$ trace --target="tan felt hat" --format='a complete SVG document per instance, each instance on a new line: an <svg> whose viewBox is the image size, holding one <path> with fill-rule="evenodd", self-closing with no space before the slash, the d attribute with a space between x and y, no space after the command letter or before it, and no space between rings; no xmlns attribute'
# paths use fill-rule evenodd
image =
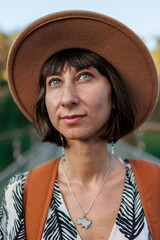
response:
<svg viewBox="0 0 160 240"><path fill-rule="evenodd" d="M37 100L39 89L39 81L40 71L45 61L53 54L61 50L71 48L83 48L94 52L106 59L109 63L113 65L123 80L126 88L129 94L132 98L137 108L137 114L136 119L138 128L150 115L156 104L158 93L158 78L156 68L153 60L148 50L144 44L134 32L124 25L116 20L104 15L92 12L74 10L55 13L46 16L35 21L22 31L13 44L9 53L7 66L9 87L15 101L20 109L31 122L34 119L33 108Z"/></svg>

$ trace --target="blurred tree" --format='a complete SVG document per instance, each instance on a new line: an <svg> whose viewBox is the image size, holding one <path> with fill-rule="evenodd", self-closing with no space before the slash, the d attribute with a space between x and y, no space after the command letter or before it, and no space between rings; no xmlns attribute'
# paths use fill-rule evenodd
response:
<svg viewBox="0 0 160 240"><path fill-rule="evenodd" d="M2 133L1 137L5 132L6 138L3 140L0 139L0 171L4 168L8 166L10 163L14 161L13 147L15 147L13 145L15 141L16 140L20 141L21 147L21 151L23 152L29 148L31 147L31 141L32 135L28 134L22 132L24 128L31 126L31 124L24 116L18 108L14 101L13 100L9 91L8 88L5 88L5 93L0 96L0 134ZM12 132L13 130L18 130L13 134ZM17 135L21 134L22 136L21 137L17 136Z"/></svg>
<svg viewBox="0 0 160 240"><path fill-rule="evenodd" d="M160 78L160 38L158 38L157 41L157 45L155 49L155 51L154 49L151 53L154 60L157 68L159 80ZM154 122L157 121L155 122L160 122L160 96L159 96L157 104L155 109L152 115L149 120Z"/></svg>
<svg viewBox="0 0 160 240"><path fill-rule="evenodd" d="M0 33L0 81L5 80L6 78L5 70L6 66L6 62L9 49L10 44L10 40L9 40L8 36L3 33Z"/></svg>
<svg viewBox="0 0 160 240"><path fill-rule="evenodd" d="M14 162L14 156L13 146L16 141L16 140L20 141L21 146L21 150L22 152L28 149L31 145L31 140L30 142L31 137L30 135L24 132L22 132L25 127L30 126L29 122L20 111L13 100L9 91L7 83L6 69L6 65L8 53L11 45L18 33L19 32L14 32L13 34L9 35L3 34L5 33L0 33L0 137L5 133L6 138L3 140L0 139L0 171L4 168L8 166L13 160ZM16 134L11 134L13 130L15 130L16 129L20 132L22 136L17 138Z"/></svg>
<svg viewBox="0 0 160 240"><path fill-rule="evenodd" d="M13 32L11 35L7 35L3 33L0 33L0 85L3 86L1 85L6 85L3 81L7 79L6 72L6 66L7 58L10 47L12 43L15 39L17 36L19 32L15 31L17 32Z"/></svg>
<svg viewBox="0 0 160 240"><path fill-rule="evenodd" d="M10 42L10 46L8 47L10 47L14 40L15 40L19 33L19 31L14 31L13 33L8 36Z"/></svg>
<svg viewBox="0 0 160 240"><path fill-rule="evenodd" d="M157 41L157 46L154 51L151 52L152 55L156 65L158 72L159 80L160 78L160 38L158 38Z"/></svg>
<svg viewBox="0 0 160 240"><path fill-rule="evenodd" d="M156 156L156 157L160 158L160 149L159 145L160 141L160 133L158 130L152 131L149 128L147 131L147 129L144 131L139 130L129 135L124 139L129 142L131 142L130 143L138 146L144 150L145 151L151 154ZM151 53L156 65L158 73L159 78L160 80L160 38L158 38L157 41L157 45L156 47ZM160 94L159 96L156 107L155 107L154 111L151 116L148 120L150 122L154 125L154 123L160 123Z"/></svg>
<svg viewBox="0 0 160 240"><path fill-rule="evenodd" d="M28 126L30 123L24 116L18 108L12 98L11 95L8 90L5 94L4 96L0 97L1 108L0 109L0 130L1 134L2 132L11 130L15 128L21 128L25 126Z"/></svg>

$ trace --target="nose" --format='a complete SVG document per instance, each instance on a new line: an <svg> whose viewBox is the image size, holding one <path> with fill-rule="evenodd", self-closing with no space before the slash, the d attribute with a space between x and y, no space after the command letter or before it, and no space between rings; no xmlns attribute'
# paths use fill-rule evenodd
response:
<svg viewBox="0 0 160 240"><path fill-rule="evenodd" d="M64 86L63 93L61 101L62 106L68 108L72 108L76 106L76 104L77 106L79 102L79 98L76 91L76 88L73 83L71 84L67 84Z"/></svg>

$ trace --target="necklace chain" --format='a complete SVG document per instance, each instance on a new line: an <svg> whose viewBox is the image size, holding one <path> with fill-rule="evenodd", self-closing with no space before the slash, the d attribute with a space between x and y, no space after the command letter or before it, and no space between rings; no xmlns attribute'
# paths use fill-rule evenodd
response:
<svg viewBox="0 0 160 240"><path fill-rule="evenodd" d="M75 200L75 202L76 202L84 217L86 217L86 216L89 212L97 198L104 185L105 182L109 174L111 167L112 157L110 157L110 161L109 166L104 178L102 183L96 194L91 203L87 211L86 212L85 214L81 207L78 200L77 199L72 189L69 181L64 168L63 163L65 159L64 156L61 162L64 176L70 191L72 194Z"/></svg>

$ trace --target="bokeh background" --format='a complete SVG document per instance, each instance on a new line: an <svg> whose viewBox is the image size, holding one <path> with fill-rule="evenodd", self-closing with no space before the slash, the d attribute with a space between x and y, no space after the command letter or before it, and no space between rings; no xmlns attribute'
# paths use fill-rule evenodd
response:
<svg viewBox="0 0 160 240"><path fill-rule="evenodd" d="M45 15L58 11L77 9L94 11L108 15L124 23L140 36L149 49L155 61L159 75L160 77L160 0L154 0L150 1L144 0L137 0L133 1L125 0L117 1L119 0L100 0L96 1L92 0L80 0L76 1L70 0L57 0L59 1L51 0L30 0L24 1L16 0L0 1L0 185L3 186L9 176L17 171L26 170L20 167L26 164L27 161L33 162L33 159L38 159L35 165L40 163L48 158L53 156L56 151L55 149L49 145L41 144L33 126L30 123L21 113L13 101L8 89L6 71L6 62L9 48L19 32L31 22ZM122 144L118 145L117 156L123 150L124 154L132 152L132 156L137 156L137 152L142 158L156 159L156 162L160 157L160 100L158 100L157 106L152 116L144 125L133 134L128 136L124 139ZM27 168L31 168L33 165L31 165Z"/></svg>

